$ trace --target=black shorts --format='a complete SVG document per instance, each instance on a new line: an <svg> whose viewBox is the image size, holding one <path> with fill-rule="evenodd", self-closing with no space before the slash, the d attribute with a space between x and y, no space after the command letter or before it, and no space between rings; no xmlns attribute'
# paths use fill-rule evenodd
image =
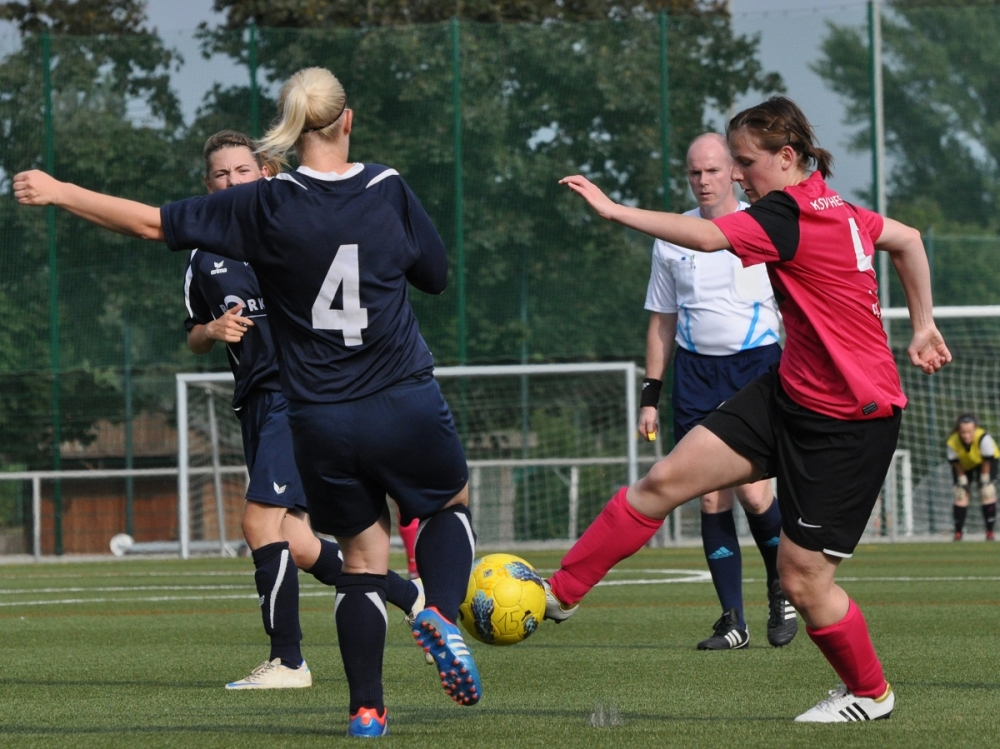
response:
<svg viewBox="0 0 1000 749"><path fill-rule="evenodd" d="M888 470L897 442L902 412L898 409L891 417L857 421L841 420L819 414L794 403L782 389L776 367L753 381L706 418L701 424L765 472L763 478L775 477L784 535L803 548L845 558L850 557L864 532Z"/></svg>
<svg viewBox="0 0 1000 749"><path fill-rule="evenodd" d="M399 504L402 524L432 515L462 490L469 480L464 452L450 411L435 380L429 376L407 380L359 400L329 404L289 401L289 418L294 439L295 457L303 483L312 527L319 532L337 536L354 536L376 522L386 506L387 493Z"/></svg>

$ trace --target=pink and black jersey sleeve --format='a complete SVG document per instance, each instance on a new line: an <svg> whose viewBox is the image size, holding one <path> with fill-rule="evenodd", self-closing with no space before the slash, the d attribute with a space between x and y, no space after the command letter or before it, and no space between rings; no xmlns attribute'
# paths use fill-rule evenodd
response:
<svg viewBox="0 0 1000 749"><path fill-rule="evenodd" d="M742 260L744 266L770 262L787 261L795 258L800 242L799 207L795 200L785 192L776 191L769 194L745 210L727 215L713 220L730 242L733 253Z"/></svg>

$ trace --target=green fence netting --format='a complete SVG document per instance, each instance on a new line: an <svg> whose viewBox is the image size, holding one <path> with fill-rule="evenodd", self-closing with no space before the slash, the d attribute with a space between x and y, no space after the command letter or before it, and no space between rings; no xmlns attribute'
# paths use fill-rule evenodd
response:
<svg viewBox="0 0 1000 749"><path fill-rule="evenodd" d="M25 168L47 168L59 178L154 205L202 193L200 147L207 135L226 127L260 135L274 116L277 88L290 73L312 64L331 68L342 79L356 115L351 157L395 166L420 197L450 249L450 287L441 298L411 294L423 331L439 364L643 360L647 314L642 307L649 270L650 239L596 219L556 181L567 173L586 172L620 200L645 207L682 209L692 206L684 174L684 150L695 134L722 127L728 114L777 90L799 100L840 164L844 195L870 205L868 15L862 5L820 13L685 17L533 26L457 23L358 30L247 30L131 37L0 36L0 380L0 463L2 470L173 465L176 457L135 432L139 416L173 420L175 372L226 368L222 350L197 358L184 346L182 279L186 257L97 229L62 212L20 209L9 197L11 175ZM987 35L1000 24L998 8L954 9L906 9L895 3L885 19L887 124L897 133L890 143L890 212L930 229L937 304L993 304L996 300L996 164L987 96L978 93L967 68L990 61L968 59L967 31ZM991 425L1000 411L989 369L998 346L995 323L949 322L949 335L963 356L936 385L919 374L905 374L915 406L907 414L901 446L920 454L920 475L934 471L948 423L969 400ZM929 104L923 120L912 115L921 93L910 82L947 80L951 76L958 119ZM0 526L23 523L27 489L0 482ZM955 170L976 177L971 198L951 183ZM892 345L905 362L906 326L894 323ZM900 306L903 294L894 280L890 296Z"/></svg>

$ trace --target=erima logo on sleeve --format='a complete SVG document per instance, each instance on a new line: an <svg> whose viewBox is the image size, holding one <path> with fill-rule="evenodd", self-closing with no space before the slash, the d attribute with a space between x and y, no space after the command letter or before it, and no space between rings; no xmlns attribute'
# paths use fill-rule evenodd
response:
<svg viewBox="0 0 1000 749"><path fill-rule="evenodd" d="M280 495L286 491L287 485L288 484L280 486L274 481L273 486L275 492Z"/></svg>
<svg viewBox="0 0 1000 749"><path fill-rule="evenodd" d="M228 272L228 269L224 267L224 261L222 262L213 262L214 266L215 266L213 270L210 271L211 275L215 275Z"/></svg>

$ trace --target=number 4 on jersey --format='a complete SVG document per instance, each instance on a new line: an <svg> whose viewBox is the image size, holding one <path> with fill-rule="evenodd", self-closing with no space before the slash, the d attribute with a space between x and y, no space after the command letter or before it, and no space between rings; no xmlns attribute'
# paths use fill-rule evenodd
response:
<svg viewBox="0 0 1000 749"><path fill-rule="evenodd" d="M312 307L312 325L317 330L341 330L346 346L360 346L363 342L361 333L368 325L367 309L360 307L360 283L357 244L339 245L339 247ZM338 289L343 284L342 309L331 309L333 301Z"/></svg>

